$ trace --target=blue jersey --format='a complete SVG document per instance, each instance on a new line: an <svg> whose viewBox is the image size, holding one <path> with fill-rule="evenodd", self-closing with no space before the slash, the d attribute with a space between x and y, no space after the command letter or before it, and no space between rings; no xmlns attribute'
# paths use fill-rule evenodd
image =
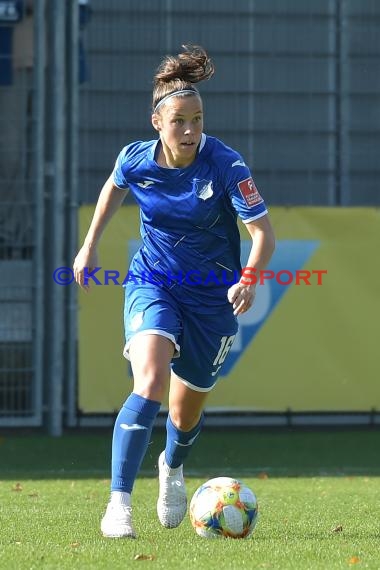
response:
<svg viewBox="0 0 380 570"><path fill-rule="evenodd" d="M251 173L240 155L217 139L203 134L197 155L194 161L186 168L167 168L159 166L155 160L155 152L159 141L135 142L123 148L117 159L113 173L113 181L118 188L131 190L140 209L142 247L135 255L130 265L128 279L152 280L167 288L183 305L187 305L201 312L214 312L216 308L226 304L228 288L240 279L240 237L237 221L238 214L245 224L266 215L267 211L264 201L255 187Z"/></svg>

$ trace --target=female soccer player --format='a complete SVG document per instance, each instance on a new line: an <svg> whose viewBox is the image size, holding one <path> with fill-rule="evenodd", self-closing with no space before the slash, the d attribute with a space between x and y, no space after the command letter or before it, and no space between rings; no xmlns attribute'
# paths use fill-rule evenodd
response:
<svg viewBox="0 0 380 570"><path fill-rule="evenodd" d="M217 139L203 133L202 101L195 84L213 76L214 66L204 49L197 46L183 46L184 52L164 58L154 77L152 124L159 135L158 140L131 143L120 151L113 171L101 191L88 233L74 263L75 279L82 288L87 289L84 279L84 269L97 267L97 246L105 226L131 190L140 208L142 246L132 260L125 289L125 357L131 361L134 385L116 420L113 435L111 497L101 524L101 531L105 537L136 537L132 521L131 492L149 442L152 426L169 385L169 407L166 446L159 458L159 492L157 510L160 523L167 528L177 527L186 515L187 503L182 466L201 430L204 406L208 393L214 386L237 332L237 317L249 309L254 301L255 289L250 280L241 278L240 245L237 215L242 219L252 239L252 246L246 266L260 271L266 266L274 249L274 237L265 203L256 188L249 169L240 155Z"/></svg>

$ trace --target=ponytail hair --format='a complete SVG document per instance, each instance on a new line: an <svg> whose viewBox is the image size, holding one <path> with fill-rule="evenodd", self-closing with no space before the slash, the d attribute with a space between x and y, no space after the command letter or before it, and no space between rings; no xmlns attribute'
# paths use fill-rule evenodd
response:
<svg viewBox="0 0 380 570"><path fill-rule="evenodd" d="M153 97L152 108L154 113L163 99L168 97L172 94L179 94L184 91L183 95L200 94L194 84L204 80L210 79L214 73L214 67L213 63L203 48L195 45L183 45L184 51L176 56L167 55L160 64L156 71L153 82Z"/></svg>

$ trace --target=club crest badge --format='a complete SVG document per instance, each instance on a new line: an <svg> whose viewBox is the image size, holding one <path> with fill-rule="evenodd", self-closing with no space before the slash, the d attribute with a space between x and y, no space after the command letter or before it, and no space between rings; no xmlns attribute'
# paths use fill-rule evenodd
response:
<svg viewBox="0 0 380 570"><path fill-rule="evenodd" d="M193 189L195 192L196 196L200 199L204 201L212 197L213 195L212 181L207 180L203 179L193 179Z"/></svg>

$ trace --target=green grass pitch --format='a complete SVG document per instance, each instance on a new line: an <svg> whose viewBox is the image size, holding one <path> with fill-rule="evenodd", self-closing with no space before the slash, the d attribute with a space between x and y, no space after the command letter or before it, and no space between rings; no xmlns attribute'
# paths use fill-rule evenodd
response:
<svg viewBox="0 0 380 570"><path fill-rule="evenodd" d="M64 569L77 570L123 570L133 568L148 568L153 570L192 569L203 570L273 569L328 570L354 568L380 570L380 430L334 431L262 431L253 429L216 431L205 430L187 463L185 474L189 499L197 487L208 478L225 475L240 478L254 490L259 500L260 518L253 537L247 540L207 540L196 536L187 517L178 529L162 529L157 519L155 508L158 488L156 462L164 442L164 432L157 429L153 433L141 475L136 484L133 499L135 527L138 533L138 540L106 539L100 535L99 522L109 496L110 431L99 434L69 434L57 439L40 436L7 433L0 436L0 569L5 570Z"/></svg>

